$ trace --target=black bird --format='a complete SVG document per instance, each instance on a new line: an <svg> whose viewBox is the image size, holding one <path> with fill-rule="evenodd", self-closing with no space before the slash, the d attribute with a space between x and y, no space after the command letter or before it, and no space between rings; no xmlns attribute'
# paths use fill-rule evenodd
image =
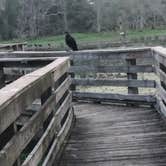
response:
<svg viewBox="0 0 166 166"><path fill-rule="evenodd" d="M65 38L66 46L67 44L69 48L70 47L73 51L77 51L78 49L77 44L74 38L67 32L65 32Z"/></svg>

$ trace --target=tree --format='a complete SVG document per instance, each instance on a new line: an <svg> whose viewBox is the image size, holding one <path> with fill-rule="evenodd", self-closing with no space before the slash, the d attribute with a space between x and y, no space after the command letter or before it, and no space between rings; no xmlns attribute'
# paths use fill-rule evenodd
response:
<svg viewBox="0 0 166 166"><path fill-rule="evenodd" d="M66 7L67 5L67 17L69 29L70 30L74 32L80 32L91 31L93 28L94 30L95 16L96 18L94 8L92 5L91 6L87 0L67 0Z"/></svg>
<svg viewBox="0 0 166 166"><path fill-rule="evenodd" d="M17 15L18 7L19 7L18 0L5 0L7 1L3 1L4 6L2 12L1 10L0 19L0 35L2 39L11 39L17 36L16 32L17 26L17 19L18 13Z"/></svg>

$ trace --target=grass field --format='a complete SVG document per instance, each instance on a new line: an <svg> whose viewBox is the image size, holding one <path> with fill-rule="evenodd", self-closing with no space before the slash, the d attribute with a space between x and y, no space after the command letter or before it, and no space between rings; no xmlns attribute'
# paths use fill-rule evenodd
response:
<svg viewBox="0 0 166 166"><path fill-rule="evenodd" d="M120 36L119 32L103 32L99 33L73 33L72 35L76 38L77 42L81 43L103 41L110 41L115 42L120 40ZM16 39L8 41L1 41L0 43L4 43L19 42L25 42L25 41L29 44L40 44L44 46L50 44L59 46L64 44L64 35L59 35L55 36L41 37L36 38ZM160 36L165 35L166 37L166 29L162 29L152 30L146 29L142 31L128 31L127 34L127 39L138 38L152 36Z"/></svg>

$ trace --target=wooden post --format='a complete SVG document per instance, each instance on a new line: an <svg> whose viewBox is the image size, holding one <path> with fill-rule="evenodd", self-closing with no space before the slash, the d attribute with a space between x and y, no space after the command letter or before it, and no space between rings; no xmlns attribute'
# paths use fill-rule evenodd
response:
<svg viewBox="0 0 166 166"><path fill-rule="evenodd" d="M13 45L12 47L13 51L17 51L17 45Z"/></svg>
<svg viewBox="0 0 166 166"><path fill-rule="evenodd" d="M136 87L128 87L128 94L138 94L138 88ZM127 73L127 79L129 80L133 80L131 79L137 80L137 73ZM136 59L128 59L126 60L127 62L128 67L136 65ZM136 104L127 103L127 106L136 106Z"/></svg>
<svg viewBox="0 0 166 166"><path fill-rule="evenodd" d="M76 85L71 84L70 90L75 91L76 89ZM68 73L70 74L72 79L76 78L75 77L75 73ZM71 66L74 66L74 63L71 59L70 64L71 62Z"/></svg>
<svg viewBox="0 0 166 166"><path fill-rule="evenodd" d="M138 94L138 88L136 87L128 87L128 94ZM137 73L127 73L127 79L130 80L134 79L135 81L137 78ZM127 62L128 67L136 65L136 59L128 59L126 60Z"/></svg>
<svg viewBox="0 0 166 166"><path fill-rule="evenodd" d="M5 86L5 79L3 67L0 67L0 89Z"/></svg>
<svg viewBox="0 0 166 166"><path fill-rule="evenodd" d="M21 166L21 163L20 156L16 161L14 165L17 166ZM17 124L14 122L13 126L14 130L15 135L16 134L18 130Z"/></svg>

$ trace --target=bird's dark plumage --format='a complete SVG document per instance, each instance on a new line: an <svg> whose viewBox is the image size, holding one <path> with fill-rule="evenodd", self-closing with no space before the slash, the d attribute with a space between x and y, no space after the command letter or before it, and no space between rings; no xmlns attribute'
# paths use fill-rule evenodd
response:
<svg viewBox="0 0 166 166"><path fill-rule="evenodd" d="M78 49L77 44L74 38L67 32L65 32L65 41L69 48L70 47L73 51L77 51Z"/></svg>

